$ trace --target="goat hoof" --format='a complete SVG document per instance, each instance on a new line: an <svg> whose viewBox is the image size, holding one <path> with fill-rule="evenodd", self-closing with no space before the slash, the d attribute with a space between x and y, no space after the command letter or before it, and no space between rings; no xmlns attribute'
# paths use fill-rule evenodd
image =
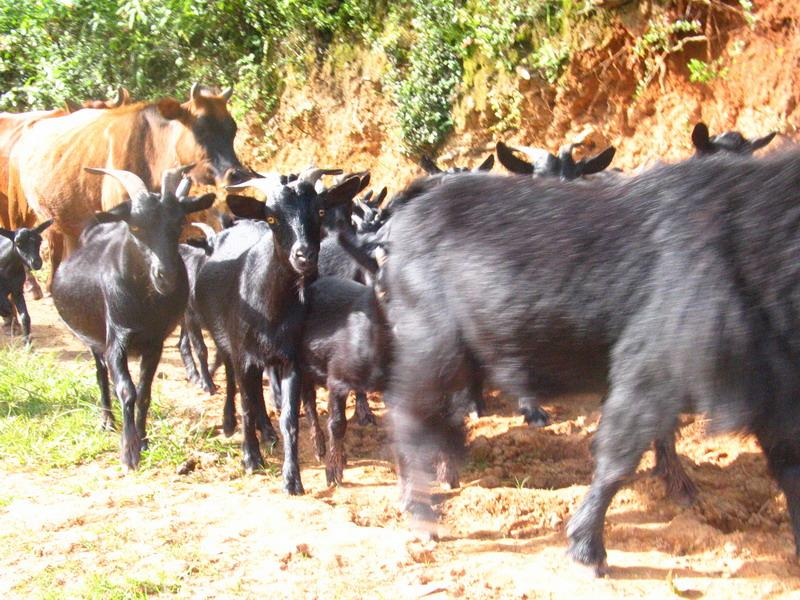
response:
<svg viewBox="0 0 800 600"><path fill-rule="evenodd" d="M246 455L243 459L243 463L244 469L246 474L251 475L258 471L263 469L265 465L262 457L260 453L256 452L257 453Z"/></svg>
<svg viewBox="0 0 800 600"><path fill-rule="evenodd" d="M294 474L290 476L284 476L284 482L283 491L290 495L304 495L304 490L299 474Z"/></svg>
<svg viewBox="0 0 800 600"><path fill-rule="evenodd" d="M142 437L141 442L141 451L145 451L149 449L149 441L146 437Z"/></svg>
<svg viewBox="0 0 800 600"><path fill-rule="evenodd" d="M533 408L526 408L519 410L524 417L524 421L529 425L535 427L544 427L550 424L550 417L543 409L537 407Z"/></svg>
<svg viewBox="0 0 800 600"><path fill-rule="evenodd" d="M201 385L201 388L207 393L211 395L216 394L218 389L216 385L212 383L210 384L206 383Z"/></svg>
<svg viewBox="0 0 800 600"><path fill-rule="evenodd" d="M262 446L265 451L271 454L278 442L278 437L274 429L263 429L259 430L259 434L260 440Z"/></svg>
<svg viewBox="0 0 800 600"><path fill-rule="evenodd" d="M101 430L108 431L116 431L116 424L113 416L107 416L102 419L101 424Z"/></svg>
<svg viewBox="0 0 800 600"><path fill-rule="evenodd" d="M237 423L235 416L229 418L226 416L223 421L223 432L226 437L231 437L234 433L236 431Z"/></svg>
<svg viewBox="0 0 800 600"><path fill-rule="evenodd" d="M136 444L130 444L125 447L123 447L121 455L121 462L126 471L132 471L137 470L140 462L140 448L138 443Z"/></svg>
<svg viewBox="0 0 800 600"><path fill-rule="evenodd" d="M589 534L585 534L580 531L569 531L568 527L568 533L569 545L567 553L572 559L581 564L586 565L594 569L595 576L602 577L606 575L608 571L608 567L606 559L607 555L601 538Z"/></svg>

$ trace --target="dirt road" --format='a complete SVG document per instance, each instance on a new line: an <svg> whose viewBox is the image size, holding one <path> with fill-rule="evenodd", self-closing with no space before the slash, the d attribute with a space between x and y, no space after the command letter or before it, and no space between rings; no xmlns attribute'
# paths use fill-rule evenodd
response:
<svg viewBox="0 0 800 600"><path fill-rule="evenodd" d="M662 482L651 476L652 452L646 455L635 481L618 494L610 510L606 530L611 575L599 581L566 558L565 524L587 489L591 474L590 439L599 419L597 397L564 398L548 407L555 424L540 430L527 429L502 397L489 400L489 409L496 414L470 423L471 456L462 473L462 489L441 492L442 540L437 543L414 542L396 505L395 477L389 457L383 407L377 397L371 400L380 420L379 427L350 424L347 436L349 462L342 488L326 488L323 468L313 458L305 422L301 439L305 497L291 498L280 493L280 451L274 451L265 474L244 477L238 464L238 432L220 453L195 456L197 469L179 476L172 466L155 467L124 476L113 452L67 470L5 470L0 489L0 597L250 597L259 594L290 598L429 598L640 597L759 597L800 593L800 574L783 498L768 476L757 446L751 438L705 437L702 418L686 418L677 447L701 492L695 507L683 508L665 498ZM172 417L213 429L221 424L221 395L210 397L186 383L173 338L158 376L157 392ZM88 356L60 322L49 300L31 303L35 348L56 351L65 362L88 362Z"/></svg>

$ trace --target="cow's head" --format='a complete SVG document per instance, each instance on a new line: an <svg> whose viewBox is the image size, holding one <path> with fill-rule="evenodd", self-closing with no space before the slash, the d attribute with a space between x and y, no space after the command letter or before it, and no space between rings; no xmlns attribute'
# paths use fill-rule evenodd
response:
<svg viewBox="0 0 800 600"><path fill-rule="evenodd" d="M13 245L13 250L29 270L37 270L41 268L42 264L42 260L40 254L40 248L42 241L42 232L52 224L53 220L48 220L33 228L20 228L14 232L0 227L0 235L12 241Z"/></svg>
<svg viewBox="0 0 800 600"><path fill-rule="evenodd" d="M237 127L227 108L227 103L232 94L232 89L228 88L218 95L213 93L196 83L192 86L189 100L182 104L171 98L162 99L157 104L158 110L165 119L179 122L183 125L175 142L178 163L192 163L196 165L191 174L195 182L201 184L231 185L239 183L254 176L251 171L243 167L236 155L233 145Z"/></svg>

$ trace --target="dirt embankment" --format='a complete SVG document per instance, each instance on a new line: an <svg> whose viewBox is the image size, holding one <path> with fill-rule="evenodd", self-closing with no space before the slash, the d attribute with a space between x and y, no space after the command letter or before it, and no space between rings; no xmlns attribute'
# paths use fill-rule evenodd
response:
<svg viewBox="0 0 800 600"><path fill-rule="evenodd" d="M509 83L520 95L520 128L499 133L492 130L499 120L485 100L486 89L462 89L453 111L456 127L439 153L442 165L476 165L499 140L554 150L566 141L586 140L588 149L612 144L619 148L613 165L628 170L661 159L674 161L691 155L690 131L696 121L705 121L713 132L736 129L751 137L775 130L787 139L795 139L800 121L796 98L800 97L800 5L790 0L758 2L753 26L748 25L737 10L717 8L702 32L711 41L687 44L684 50L668 56L645 91L637 96L637 83L646 75L642 60L633 50L647 23L640 8L633 7L615 18L601 43L574 54L563 80L555 87L534 76ZM243 137L242 152L263 169L287 170L312 164L371 170L375 184L395 190L421 173L417 164L403 155L390 92L381 84L384 65L378 56L365 51L359 61L335 65L330 60L311 74L303 86L288 88L281 99L281 108L262 132ZM725 73L705 83L690 83L687 61L693 57L717 65Z"/></svg>

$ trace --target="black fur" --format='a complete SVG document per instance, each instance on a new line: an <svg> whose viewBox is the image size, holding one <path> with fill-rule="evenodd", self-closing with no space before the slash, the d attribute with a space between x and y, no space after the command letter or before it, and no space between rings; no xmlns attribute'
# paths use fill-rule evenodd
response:
<svg viewBox="0 0 800 600"><path fill-rule="evenodd" d="M661 167L631 179L567 185L543 180L467 175L447 181L397 210L392 219L391 251L385 274L394 357L386 399L391 404L408 504L425 518L431 516L426 488L430 475L430 453L438 451L455 430L440 418L443 394L465 387L471 358L476 358L496 385L519 396L551 396L571 391L607 393L595 444L597 464L591 490L568 527L571 556L600 570L604 567L603 521L608 504L652 441L671 437L680 411L707 412L718 428L754 431L787 500L797 541L800 533L800 374L795 367L800 357L800 202L800 151L762 160L722 157Z"/></svg>
<svg viewBox="0 0 800 600"><path fill-rule="evenodd" d="M218 235L213 252L199 273L195 291L197 306L203 322L209 329L224 360L227 384L225 423L226 432L233 429L233 397L238 386L240 392L243 420L243 461L248 472L264 466L256 435L257 424L264 442L271 443L276 437L264 405L262 382L263 371L267 366L280 368L283 402L280 422L284 445L284 490L291 494L303 494L297 455L300 378L297 366L297 351L306 309L304 285L316 276L321 224L325 212L353 199L360 183L360 178L350 178L318 195L312 184L301 180L277 187L265 203L240 197L233 203L229 196L229 206L237 216L263 219L269 222L242 222Z"/></svg>
<svg viewBox="0 0 800 600"><path fill-rule="evenodd" d="M178 240L186 214L210 207L214 199L213 193L199 198L178 197L162 186L162 194L146 193L107 212L97 214L99 224L87 227L80 239L80 246L60 267L53 278L52 295L59 314L68 326L90 349L94 355L101 394L104 427L113 427L108 381L109 369L122 407L123 423L121 457L124 466L133 469L138 467L142 448L146 441L146 421L150 400L151 384L160 359L164 340L177 325L186 307L188 288L186 269L178 251ZM138 388L134 387L128 368L128 358L135 355L141 356L140 380Z"/></svg>

